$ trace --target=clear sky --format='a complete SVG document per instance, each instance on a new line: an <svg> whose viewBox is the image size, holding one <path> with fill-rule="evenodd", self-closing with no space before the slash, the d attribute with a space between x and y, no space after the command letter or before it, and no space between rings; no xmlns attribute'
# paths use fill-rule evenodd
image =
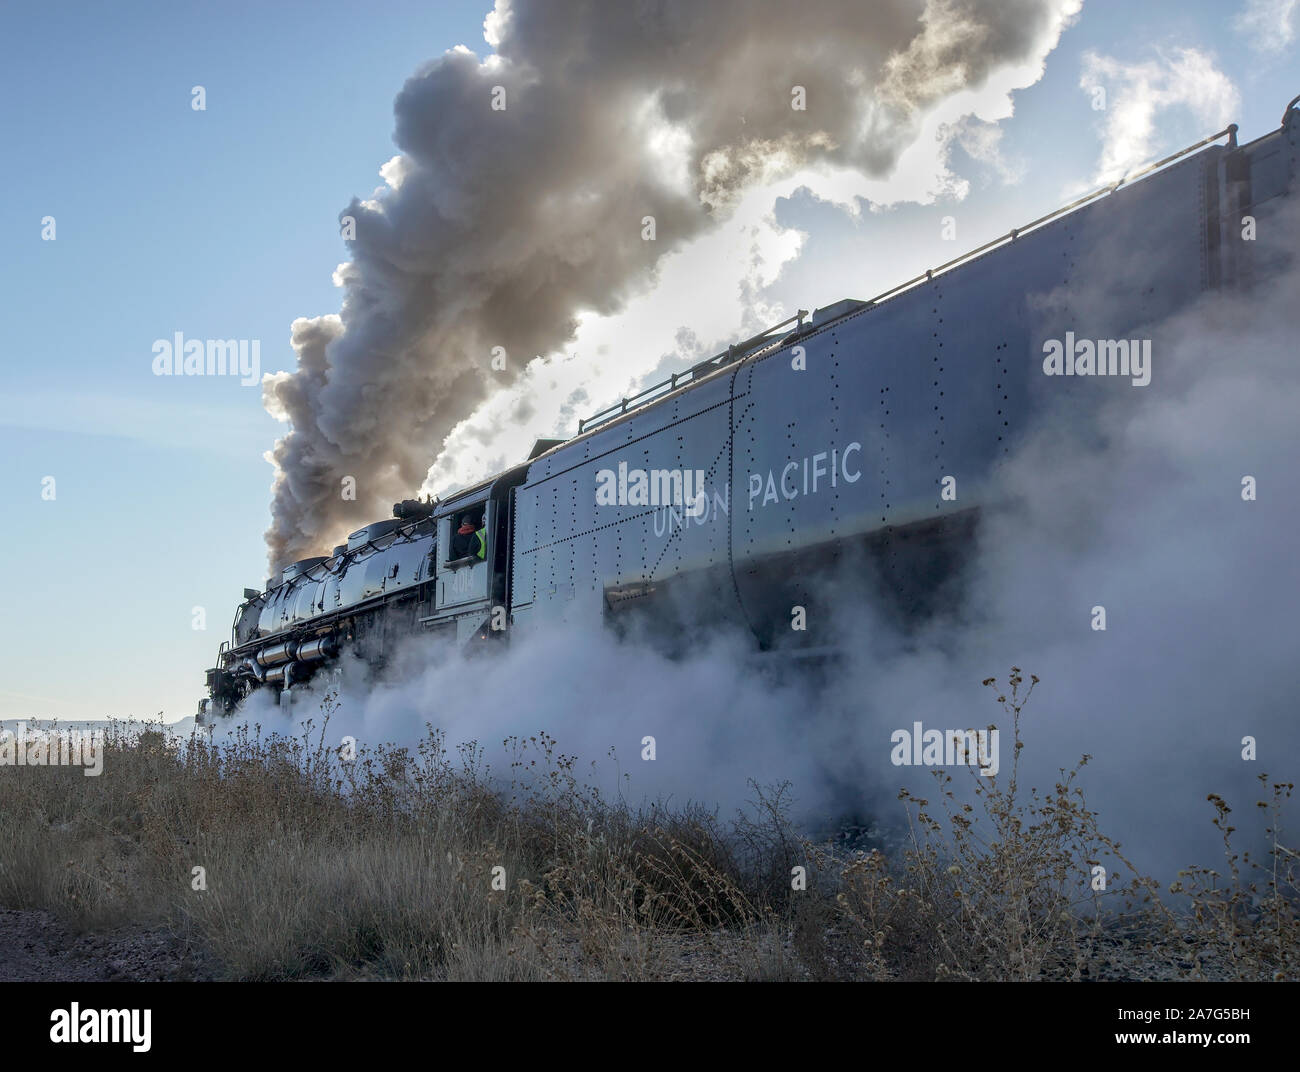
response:
<svg viewBox="0 0 1300 1072"><path fill-rule="evenodd" d="M419 4L388 0L364 7L333 2L0 5L0 306L4 313L0 347L0 491L7 547L0 634L0 718L191 715L243 587L263 584L271 470L262 455L284 429L262 409L260 388L229 379L154 376L153 341L170 337L260 339L262 371L293 368L289 324L340 308L331 273L346 256L336 220L353 195L368 196L382 183L378 169L393 156L393 97L419 65L462 43L483 58L485 0ZM1296 0L1143 3L1089 0L1037 72L1009 79L1007 116L987 102L962 136L923 140L893 180L766 191L757 204L767 264L742 302L734 284L747 270L740 255L724 302L696 284L689 250L664 272L663 285L620 318L584 324L581 339L607 375L568 368L590 386L593 411L656 368L673 367L673 335L683 327L721 343L758 300L780 313L870 294L959 251L939 240L939 218L955 214L963 249L1050 209L1103 176L1116 153L1154 158L1212 132L1226 115L1248 139L1272 130L1300 86ZM468 479L515 456L532 436L572 431L540 389L533 423L487 450L442 466L447 479ZM1097 114L1083 84L1089 76L1111 87L1111 107ZM191 108L193 86L206 90L206 110Z"/></svg>

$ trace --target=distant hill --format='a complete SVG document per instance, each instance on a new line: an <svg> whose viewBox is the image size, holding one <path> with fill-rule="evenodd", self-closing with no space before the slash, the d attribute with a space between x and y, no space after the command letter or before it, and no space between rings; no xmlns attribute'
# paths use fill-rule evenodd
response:
<svg viewBox="0 0 1300 1072"><path fill-rule="evenodd" d="M137 731L159 728L158 720L128 719L72 720L36 718L26 719L8 718L0 720L0 731L7 730L16 733L21 722L28 731L47 730L91 732L97 730L108 730L111 726L120 731ZM191 715L170 723L162 724L162 728L172 734L187 738L195 727L195 718Z"/></svg>

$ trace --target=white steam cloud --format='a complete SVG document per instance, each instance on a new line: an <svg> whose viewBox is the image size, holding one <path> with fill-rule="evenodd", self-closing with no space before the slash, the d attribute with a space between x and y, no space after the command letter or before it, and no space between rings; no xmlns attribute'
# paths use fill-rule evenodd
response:
<svg viewBox="0 0 1300 1072"><path fill-rule="evenodd" d="M1170 110L1185 109L1194 117L1196 129L1206 134L1225 128L1240 111L1240 96L1231 79L1216 66L1213 57L1195 48L1178 48L1167 53L1160 50L1153 60L1130 64L1091 51L1084 53L1080 87L1089 92L1101 89L1106 93L1102 135L1104 147L1094 180L1097 185L1115 182L1129 171L1152 160L1159 140L1157 120Z"/></svg>
<svg viewBox="0 0 1300 1072"><path fill-rule="evenodd" d="M1043 679L1026 714L1022 784L1050 790L1059 770L1091 754L1082 783L1105 828L1148 870L1169 879L1177 867L1213 861L1219 844L1205 795L1216 791L1231 802L1246 840L1263 791L1255 775L1296 779L1294 697L1300 689L1293 626L1300 590L1293 535L1300 527L1300 469L1295 466L1300 377L1287 301L1300 281L1294 271L1249 295L1215 294L1151 332L1156 367L1151 385L1137 391L1118 379L1091 385L1107 395L1095 418L1071 429L1054 416L1011 459L1000 479L1005 506L984 513L964 599L918 631L902 637L865 601L839 607L852 659L827 681L776 671L738 637L710 636L676 661L592 623L520 639L487 658L468 659L413 642L389 681L372 683L355 663L347 670L329 737L414 745L429 723L444 730L450 743L477 740L499 774L509 766L505 737L548 732L607 793L616 789L632 800L695 801L730 811L750 798L749 782L793 781L799 817L812 824L851 814L887 823L899 817L898 787L928 788L925 770L891 765L891 733L914 723L951 730L999 724L1003 773L1010 765L1011 729L980 680L1017 665ZM241 718L292 733L320 714L310 694L284 712L255 699ZM1093 606L1106 607L1107 630L1092 629ZM1257 500L1242 499L1244 476L1257 481ZM655 738L655 760L640 758L645 737ZM1242 759L1245 737L1256 741L1257 760Z"/></svg>

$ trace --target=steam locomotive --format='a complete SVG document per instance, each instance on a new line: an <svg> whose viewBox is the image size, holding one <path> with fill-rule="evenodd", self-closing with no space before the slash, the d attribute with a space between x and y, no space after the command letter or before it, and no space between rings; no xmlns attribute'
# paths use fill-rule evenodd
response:
<svg viewBox="0 0 1300 1072"><path fill-rule="evenodd" d="M1235 126L868 301L845 300L796 316L582 422L572 440L540 440L523 463L439 501L406 500L323 556L290 563L261 590L247 589L200 704L200 722L231 710L256 689L288 694L350 649L374 664L411 638L481 648L512 634L576 620L657 623L667 639L726 625L750 632L759 651L807 653L835 648L833 601L845 578L869 578L869 592L907 614L919 613L956 577L998 470L1037 418L1096 403L1099 371L1127 390L1155 372L1143 330L1186 308L1208 290L1243 289L1283 267L1297 236L1270 245L1249 238L1295 226L1286 208L1300 158L1299 96L1288 105L1280 129L1239 146ZM477 527L483 554L452 558L452 537L467 514ZM1068 369L1050 367L1068 339Z"/></svg>

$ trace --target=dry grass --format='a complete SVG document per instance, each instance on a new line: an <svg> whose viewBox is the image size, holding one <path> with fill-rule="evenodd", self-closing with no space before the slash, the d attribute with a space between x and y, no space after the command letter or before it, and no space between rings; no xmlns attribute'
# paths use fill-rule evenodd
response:
<svg viewBox="0 0 1300 1072"><path fill-rule="evenodd" d="M998 700L1015 731L1011 770L995 779L974 778L969 792L939 771L934 801L903 793L909 837L897 853L847 852L799 838L790 822L786 787L757 788L749 811L726 824L707 810L633 809L583 784L571 759L546 735L508 741L513 758L508 789L493 783L473 745L450 754L435 730L415 752L385 747L346 762L325 743L328 718L296 740L245 733L221 745L115 732L99 778L60 768L0 768L0 906L49 909L80 928L95 930L127 923L165 926L210 955L230 978L627 979L871 979L1300 978L1300 873L1276 826L1291 785L1260 778L1270 799L1259 803L1272 847L1261 862L1234 851L1228 804L1211 796L1225 848L1225 873L1190 868L1168 892L1139 874L1097 824L1078 783L1087 756L1044 795L1019 787L1020 721L1032 688L1015 668ZM1104 859L1129 869L1094 890L1091 869ZM806 889L791 888L794 867L806 869Z"/></svg>

